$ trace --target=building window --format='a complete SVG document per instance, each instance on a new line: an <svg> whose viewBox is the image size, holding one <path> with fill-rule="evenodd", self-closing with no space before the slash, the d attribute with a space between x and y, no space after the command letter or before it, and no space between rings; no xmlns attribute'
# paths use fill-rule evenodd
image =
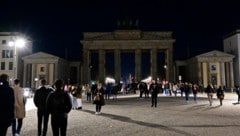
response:
<svg viewBox="0 0 240 136"><path fill-rule="evenodd" d="M6 44L7 43L6 40L2 40L2 44Z"/></svg>
<svg viewBox="0 0 240 136"><path fill-rule="evenodd" d="M13 62L9 62L9 70L13 70Z"/></svg>
<svg viewBox="0 0 240 136"><path fill-rule="evenodd" d="M44 67L40 67L40 72L44 72Z"/></svg>
<svg viewBox="0 0 240 136"><path fill-rule="evenodd" d="M1 62L1 70L5 70L5 62Z"/></svg>
<svg viewBox="0 0 240 136"><path fill-rule="evenodd" d="M13 50L2 50L2 58L13 58Z"/></svg>

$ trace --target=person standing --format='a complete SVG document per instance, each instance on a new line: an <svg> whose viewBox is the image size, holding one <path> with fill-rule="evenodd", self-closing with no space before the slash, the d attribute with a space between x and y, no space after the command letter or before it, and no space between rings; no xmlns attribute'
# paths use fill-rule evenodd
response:
<svg viewBox="0 0 240 136"><path fill-rule="evenodd" d="M8 79L8 75L4 74L1 74L0 77L0 110L1 108L0 117L0 136L6 136L7 130L11 123L14 118L14 105L15 101L14 97L14 93L13 89L9 86Z"/></svg>
<svg viewBox="0 0 240 136"><path fill-rule="evenodd" d="M79 84L76 89L76 100L77 108L78 110L82 109L82 91L83 93L82 87L83 89L82 85Z"/></svg>
<svg viewBox="0 0 240 136"><path fill-rule="evenodd" d="M178 84L176 83L174 83L173 87L173 91L175 98L177 96Z"/></svg>
<svg viewBox="0 0 240 136"><path fill-rule="evenodd" d="M194 84L193 87L193 91L194 101L197 102L197 95L199 91L199 88L197 84Z"/></svg>
<svg viewBox="0 0 240 136"><path fill-rule="evenodd" d="M158 91L159 93L157 82L156 84L155 80L152 80L152 82L149 89L151 93L152 103L151 107L155 106L156 108L157 106L157 101Z"/></svg>
<svg viewBox="0 0 240 136"><path fill-rule="evenodd" d="M94 114L98 115L96 114L101 114L101 108L104 104L105 106L104 95L104 90L101 83L98 83L98 85L95 91L94 92L95 95L93 104L96 104L96 113Z"/></svg>
<svg viewBox="0 0 240 136"><path fill-rule="evenodd" d="M64 92L63 88L64 82L63 84L63 80L56 80L55 85L56 89L54 92L50 93L47 99L47 110L51 115L51 124L52 128L53 136L59 136L59 134L62 136L66 136L67 129L67 125L68 113L71 111L72 107L71 99L67 92Z"/></svg>
<svg viewBox="0 0 240 136"><path fill-rule="evenodd" d="M218 90L217 91L217 97L219 100L220 101L220 105L222 105L222 102L224 98L224 93L223 86L219 86Z"/></svg>
<svg viewBox="0 0 240 136"><path fill-rule="evenodd" d="M15 117L12 122L12 134L16 136L18 136L20 134L22 126L23 120L23 119L25 116L26 111L25 110L26 98L24 98L24 91L22 87L20 87L20 81L19 79L15 79L14 82L13 87L15 98L15 105L14 107Z"/></svg>
<svg viewBox="0 0 240 136"><path fill-rule="evenodd" d="M185 99L188 104L189 101L189 96L190 90L189 83L187 82L185 82L184 87Z"/></svg>
<svg viewBox="0 0 240 136"><path fill-rule="evenodd" d="M86 84L86 88L87 100L88 101L90 102L91 100L91 89L89 84Z"/></svg>
<svg viewBox="0 0 240 136"><path fill-rule="evenodd" d="M40 88L36 90L36 92L34 96L34 103L37 108L38 127L38 136L46 136L47 132L49 118L49 114L46 109L46 101L48 96L53 90L53 89L46 87L46 80L42 79L44 80L41 80L41 86ZM42 128L43 126L43 130Z"/></svg>

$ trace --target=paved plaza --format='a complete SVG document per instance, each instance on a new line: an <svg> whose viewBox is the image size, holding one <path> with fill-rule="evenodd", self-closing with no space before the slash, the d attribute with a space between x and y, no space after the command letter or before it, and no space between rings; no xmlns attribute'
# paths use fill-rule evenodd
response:
<svg viewBox="0 0 240 136"><path fill-rule="evenodd" d="M138 94L134 95L119 96L118 100L112 100L106 101L106 105L102 107L102 113L99 115L95 115L95 107L92 103L88 102L83 98L83 110L72 110L69 115L67 134L69 136L238 136L240 133L240 105L236 103L237 95L233 93L226 93L225 99L223 102L223 106L219 106L219 102L214 95L214 99L213 106L210 107L205 94L199 94L199 100L196 104L191 97L188 103L185 102L184 97L164 96L161 94L158 98L158 104L157 108L151 108L151 99L140 99ZM24 121L21 136L37 136L37 122L36 109L32 103L32 99L29 99L27 106L27 115ZM52 132L49 121L48 135L51 136ZM11 127L8 128L8 136L11 136Z"/></svg>

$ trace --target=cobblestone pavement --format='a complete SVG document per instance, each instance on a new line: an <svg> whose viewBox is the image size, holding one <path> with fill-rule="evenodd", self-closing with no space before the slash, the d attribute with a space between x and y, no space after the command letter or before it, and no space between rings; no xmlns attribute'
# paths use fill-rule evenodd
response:
<svg viewBox="0 0 240 136"><path fill-rule="evenodd" d="M219 106L219 101L215 97L213 105L210 107L205 94L201 94L197 103L195 103L191 97L188 103L184 102L184 97L174 97L159 95L157 108L152 108L150 99L142 99L138 98L138 94L136 95L121 96L118 100L110 100L106 101L106 105L102 107L102 113L99 115L95 115L95 106L90 102L83 101L83 110L72 110L69 115L67 133L68 136L130 136L238 136L240 133L240 105L236 104L237 95L235 94L228 93L223 102L223 106ZM27 115L24 121L21 136L37 136L37 124L36 109L28 108ZM48 135L51 136L52 132L49 121ZM8 128L8 136L11 136L11 127ZM30 100L27 102L31 102L31 98Z"/></svg>

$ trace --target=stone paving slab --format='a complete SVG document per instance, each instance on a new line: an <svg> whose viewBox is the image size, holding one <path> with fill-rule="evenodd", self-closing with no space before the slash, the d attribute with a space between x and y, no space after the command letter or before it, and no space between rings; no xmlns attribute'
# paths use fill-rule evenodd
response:
<svg viewBox="0 0 240 136"><path fill-rule="evenodd" d="M83 110L72 110L69 115L67 134L69 136L98 136L102 135L107 136L181 136L238 136L240 133L240 105L236 103L237 95L229 93L223 102L223 106L219 106L219 102L215 97L213 105L210 107L205 94L200 94L199 102L195 103L190 97L190 102L186 103L183 97L174 97L159 95L157 108L150 107L151 103L150 99L142 99L138 98L138 94L134 95L121 96L118 100L112 100L106 101L106 105L102 107L102 114L98 115L95 115L95 106L90 102L83 101ZM37 135L37 124L36 109L30 109L27 113L27 115L23 123L22 133L21 136L32 136ZM49 126L48 135L51 136L52 132L49 121ZM8 131L8 136L11 136L11 126Z"/></svg>

